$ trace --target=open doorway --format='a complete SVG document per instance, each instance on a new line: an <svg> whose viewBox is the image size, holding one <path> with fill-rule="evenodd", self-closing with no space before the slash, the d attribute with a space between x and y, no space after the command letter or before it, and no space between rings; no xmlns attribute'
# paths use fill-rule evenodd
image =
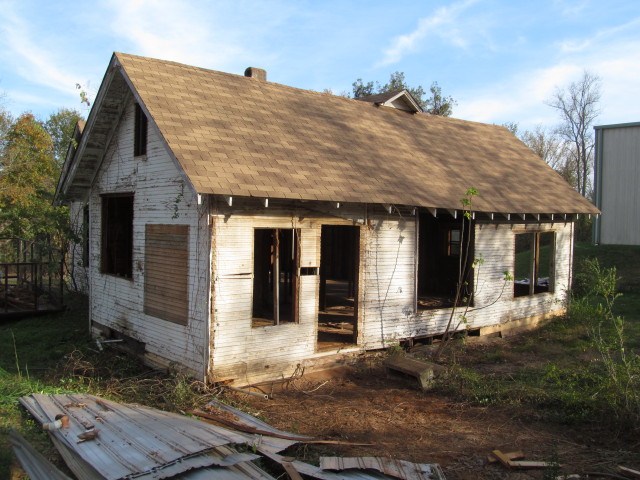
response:
<svg viewBox="0 0 640 480"><path fill-rule="evenodd" d="M357 344L357 305L360 227L354 226L346 226L322 225L321 237L320 286L318 325L318 351L338 349L350 344Z"/></svg>

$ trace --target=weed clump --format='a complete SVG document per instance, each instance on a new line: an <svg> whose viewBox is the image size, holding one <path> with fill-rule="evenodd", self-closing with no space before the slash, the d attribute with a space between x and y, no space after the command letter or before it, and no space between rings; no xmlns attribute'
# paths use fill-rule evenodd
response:
<svg viewBox="0 0 640 480"><path fill-rule="evenodd" d="M620 425L627 425L635 431L640 431L640 355L626 347L625 321L623 317L614 313L614 304L621 295L616 288L618 280L615 267L603 268L596 259L586 259L576 279L581 295L573 298L569 310L569 315L572 319L585 325L593 348L597 351L598 357L591 368L596 380L593 390L593 397L598 400L599 406L607 410Z"/></svg>

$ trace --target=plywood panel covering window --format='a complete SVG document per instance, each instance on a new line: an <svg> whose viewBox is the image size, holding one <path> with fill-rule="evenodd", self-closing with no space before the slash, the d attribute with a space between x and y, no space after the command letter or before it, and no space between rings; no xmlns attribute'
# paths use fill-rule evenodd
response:
<svg viewBox="0 0 640 480"><path fill-rule="evenodd" d="M145 259L144 312L149 315L183 325L187 325L188 317L188 257L189 225L166 225L148 224L145 228Z"/></svg>
<svg viewBox="0 0 640 480"><path fill-rule="evenodd" d="M553 292L554 275L555 265L554 261L555 255L555 232L538 232L520 233L515 235L514 297L532 295L545 292Z"/></svg>
<svg viewBox="0 0 640 480"><path fill-rule="evenodd" d="M134 196L130 194L117 194L102 196L102 238L101 261L101 272L127 278L132 278L133 236L133 222Z"/></svg>

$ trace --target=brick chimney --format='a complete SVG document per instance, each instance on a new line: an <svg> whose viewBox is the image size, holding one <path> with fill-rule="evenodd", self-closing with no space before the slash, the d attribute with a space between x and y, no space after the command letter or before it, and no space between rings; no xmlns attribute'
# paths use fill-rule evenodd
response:
<svg viewBox="0 0 640 480"><path fill-rule="evenodd" d="M259 80L266 81L267 79L267 74L266 70L254 67L249 67L245 70L244 75L246 77L255 78Z"/></svg>

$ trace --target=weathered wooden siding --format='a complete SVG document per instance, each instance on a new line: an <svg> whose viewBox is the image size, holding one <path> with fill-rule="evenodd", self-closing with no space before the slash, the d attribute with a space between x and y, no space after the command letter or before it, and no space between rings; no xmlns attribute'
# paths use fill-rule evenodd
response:
<svg viewBox="0 0 640 480"><path fill-rule="evenodd" d="M358 347L364 349L382 348L412 337L443 333L452 309L416 310L415 283L416 217L367 213L365 207L329 211L303 212L282 208L255 209L256 200L250 200L254 205L253 209L240 205L219 207L215 212L213 223L213 278L214 330L209 378L247 383L290 375L304 360L321 354L316 353L319 276L300 276L299 323L252 328L253 244L254 228L299 228L301 233L301 266L320 266L320 226L329 224L360 225L359 303L358 316ZM562 310L564 297L570 281L572 224L568 223L518 224L477 222L475 230L475 256L483 258L485 263L479 268L474 308L467 312L468 328L477 328ZM544 230L555 232L555 280L553 292L527 297L513 298L513 282L505 282L505 271L514 272L515 233ZM457 313L454 317L454 326L460 321Z"/></svg>
<svg viewBox="0 0 640 480"><path fill-rule="evenodd" d="M460 323L460 315L465 312L459 309L454 315L452 324L460 329L467 327L473 329L562 310L566 293L570 283L572 244L572 225L568 223L519 224L477 223L475 230L475 257L485 259L476 274L476 289L474 306L466 312L467 324ZM380 276L380 282L376 278L376 269L370 265L366 270L371 288L366 292L368 309L364 322L366 330L364 336L365 348L385 347L402 339L443 333L451 315L451 309L413 310L413 291L409 289L411 283L401 276L394 280L388 276L390 272L404 271L411 272L407 262L414 248L415 236L408 232L402 241L402 247L395 250L399 252L397 265L388 266L384 276ZM515 233L543 230L555 232L555 279L553 293L543 293L532 296L513 298L513 282L504 282L505 270L513 274L515 253ZM377 295L377 287L379 283L390 286L388 292L397 294L386 299ZM388 241L374 246L383 249L386 244L388 250L385 256L390 259L394 250L390 248L393 236L389 235ZM368 257L375 256L375 252L369 252Z"/></svg>
<svg viewBox="0 0 640 480"><path fill-rule="evenodd" d="M208 204L198 205L197 197L186 183L168 154L161 140L149 122L147 156L133 157L134 104L131 100L127 107L97 175L90 198L91 234L90 282L92 291L90 308L93 331L98 334L106 327L118 331L144 343L146 360L160 366L177 365L199 378L204 378L206 367L209 295L210 255L210 231L208 225ZM144 314L145 251L145 228L146 224L183 225L189 226L189 256L188 323L184 326ZM102 274L100 270L101 236L101 194L134 192L134 208L133 273L131 279Z"/></svg>
<svg viewBox="0 0 640 480"><path fill-rule="evenodd" d="M640 203L640 125L616 128L603 128L599 137L598 162L601 166L601 179L597 182L602 215L600 219L600 243L607 244L640 245L640 214L637 207Z"/></svg>
<svg viewBox="0 0 640 480"><path fill-rule="evenodd" d="M70 226L75 235L79 240L79 242L69 241L69 250L67 254L67 265L69 277L67 281L71 289L89 295L89 268L85 266L83 261L84 249L83 235L84 231L84 208L85 204L82 202L73 202L69 204L70 222Z"/></svg>
<svg viewBox="0 0 640 480"><path fill-rule="evenodd" d="M315 355L316 346L319 284L319 275L305 275L300 277L299 312L299 323L286 323L270 326L252 327L252 308L254 228L265 228L300 229L301 240L300 267L320 267L320 237L322 225L352 225L356 222L363 223L364 207L350 212L342 208L338 213L343 217L324 215L306 210L286 209L274 205L267 208L256 208L257 200L246 201L250 206L242 205L240 199L234 199L234 208L218 206L213 215L213 312L212 321L213 334L211 352L210 378L215 380L234 379L240 383L249 383L261 380L278 378L292 374L299 362Z"/></svg>

